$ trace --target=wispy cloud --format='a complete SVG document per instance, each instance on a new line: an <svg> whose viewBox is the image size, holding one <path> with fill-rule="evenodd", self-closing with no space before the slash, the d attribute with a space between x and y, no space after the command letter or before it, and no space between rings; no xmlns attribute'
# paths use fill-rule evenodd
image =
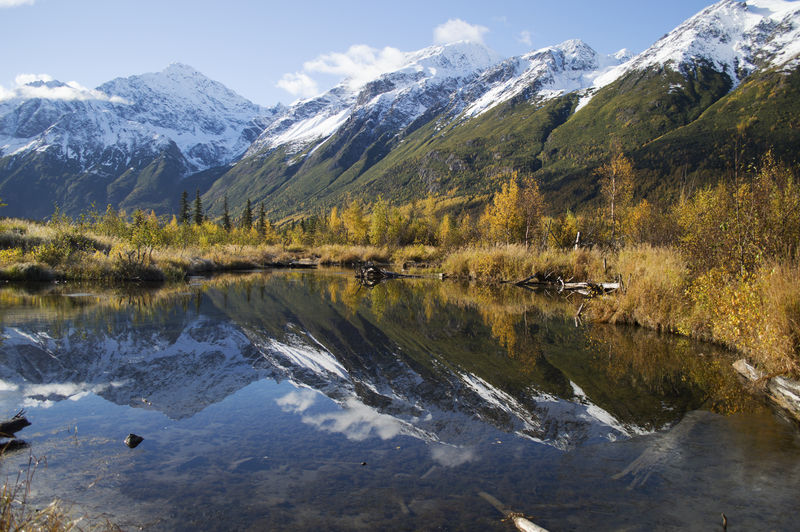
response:
<svg viewBox="0 0 800 532"><path fill-rule="evenodd" d="M314 75L328 75L339 76L351 89L356 89L380 75L398 70L408 63L410 54L393 47L376 48L362 44L351 45L345 52L333 52L322 54L311 60L304 62L302 69L298 71L284 74L275 85L296 97L305 98L320 94L320 84ZM464 40L483 44L483 36L490 30L483 26L470 24L460 19L452 19L434 28L434 40L436 44L446 44Z"/></svg>
<svg viewBox="0 0 800 532"><path fill-rule="evenodd" d="M407 54L395 48L389 47L379 49L364 45L353 45L345 52L332 52L324 54L304 63L301 71L285 74L277 84L279 88L286 90L295 96L308 97L319 93L318 84L312 77L313 74L326 74L340 76L353 88L357 88L374 78L402 67L406 62Z"/></svg>
<svg viewBox="0 0 800 532"><path fill-rule="evenodd" d="M23 5L33 5L36 0L0 0L0 8L6 8L17 7Z"/></svg>
<svg viewBox="0 0 800 532"><path fill-rule="evenodd" d="M15 77L15 83L17 86L21 86L36 82L36 81L49 82L54 81L54 78L52 76L45 74L20 74Z"/></svg>
<svg viewBox="0 0 800 532"><path fill-rule="evenodd" d="M352 397L344 401L341 410L314 415L303 415L302 421L319 429L327 432L344 434L347 438L353 441L362 441L368 438L376 436L383 440L388 440L404 432L404 424L399 420L389 415L380 413L372 408L367 406Z"/></svg>
<svg viewBox="0 0 800 532"><path fill-rule="evenodd" d="M528 46L532 46L532 37L530 32L526 30L524 30L519 33L517 37L517 41Z"/></svg>
<svg viewBox="0 0 800 532"><path fill-rule="evenodd" d="M130 102L118 96L109 95L100 91L87 88L74 81L64 83L56 82L52 76L45 74L29 74L25 73L15 76L15 82L16 86L9 89L0 86L0 101L18 98L23 99L31 99L36 98L54 100L81 101L88 101L92 100L123 104Z"/></svg>
<svg viewBox="0 0 800 532"><path fill-rule="evenodd" d="M302 72L286 73L276 84L277 87L285 90L294 96L302 98L310 97L319 93L319 88L316 81L306 74Z"/></svg>
<svg viewBox="0 0 800 532"><path fill-rule="evenodd" d="M483 35L489 31L488 27L470 24L460 19L451 19L446 22L438 26L434 30L434 42L438 44L446 44L458 41L468 41L483 44Z"/></svg>
<svg viewBox="0 0 800 532"><path fill-rule="evenodd" d="M276 400L277 404L286 412L303 413L317 401L318 394L310 390L299 390L290 392L289 394Z"/></svg>

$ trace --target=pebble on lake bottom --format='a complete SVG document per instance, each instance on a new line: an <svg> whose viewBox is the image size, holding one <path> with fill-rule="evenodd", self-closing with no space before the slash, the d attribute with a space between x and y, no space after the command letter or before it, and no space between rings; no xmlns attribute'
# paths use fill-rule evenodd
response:
<svg viewBox="0 0 800 532"><path fill-rule="evenodd" d="M142 442L144 438L135 434L131 433L125 438L124 443L130 448L134 448L138 446Z"/></svg>

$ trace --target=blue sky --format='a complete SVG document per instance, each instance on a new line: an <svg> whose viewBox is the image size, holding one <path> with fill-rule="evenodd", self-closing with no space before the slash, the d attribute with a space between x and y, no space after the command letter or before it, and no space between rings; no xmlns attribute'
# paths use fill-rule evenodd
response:
<svg viewBox="0 0 800 532"><path fill-rule="evenodd" d="M12 88L20 74L44 74L92 88L116 77L158 71L175 61L187 64L261 105L288 103L315 90L327 89L353 68L390 59L394 51L415 51L440 41L465 35L478 39L503 56L512 56L574 38L580 38L601 53L612 53L624 47L638 53L686 19L714 2L707 0L644 1L640 0L567 0L489 1L409 0L398 2L341 0L280 2L235 0L0 0L0 87Z"/></svg>

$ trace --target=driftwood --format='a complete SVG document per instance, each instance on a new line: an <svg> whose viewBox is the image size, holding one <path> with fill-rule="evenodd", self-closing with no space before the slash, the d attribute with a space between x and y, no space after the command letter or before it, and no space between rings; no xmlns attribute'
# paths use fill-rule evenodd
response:
<svg viewBox="0 0 800 532"><path fill-rule="evenodd" d="M409 278L420 278L422 276L405 274L394 272L380 268L371 263L368 262L357 267L355 277L364 285L368 287L374 286L383 281L388 279Z"/></svg>
<svg viewBox="0 0 800 532"><path fill-rule="evenodd" d="M27 447L28 444L22 440L16 439L16 433L31 424L24 415L24 410L21 410L9 420L0 422L0 440L5 439L9 441L0 441L0 454L18 449Z"/></svg>
<svg viewBox="0 0 800 532"><path fill-rule="evenodd" d="M587 297L592 297L615 291L621 288L621 282L596 282L590 281L578 282L565 281L560 277L553 279L551 273L546 274L536 274L515 283L516 286L529 287L537 286L546 287L552 287L557 289L559 293L565 292L578 293Z"/></svg>
<svg viewBox="0 0 800 532"><path fill-rule="evenodd" d="M800 382L792 380L782 376L770 376L765 374L752 366L745 359L739 359L733 365L734 369L749 381L766 383L765 392L768 398L774 403L790 414L795 420L800 421Z"/></svg>
<svg viewBox="0 0 800 532"><path fill-rule="evenodd" d="M531 521L524 515L518 512L514 512L493 496L485 492L479 492L479 496L485 500L501 513L504 515L504 520L510 520L520 532L547 532L547 530L537 525Z"/></svg>
<svg viewBox="0 0 800 532"><path fill-rule="evenodd" d="M31 424L24 415L25 414L24 410L21 410L9 420L0 422L0 438L5 438L12 439L16 438L15 433L30 425Z"/></svg>

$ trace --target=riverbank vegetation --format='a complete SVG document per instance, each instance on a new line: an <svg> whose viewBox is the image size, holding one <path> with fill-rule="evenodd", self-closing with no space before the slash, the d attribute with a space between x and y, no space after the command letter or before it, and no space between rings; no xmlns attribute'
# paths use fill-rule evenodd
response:
<svg viewBox="0 0 800 532"><path fill-rule="evenodd" d="M213 271L314 264L348 264L365 261L432 267L453 277L493 282L521 280L534 274L565 280L621 280L624 288L611 296L593 299L584 312L596 321L633 324L718 342L746 354L769 374L800 373L800 191L795 170L775 160L769 152L748 169L739 164L716 185L694 190L685 183L675 201L657 205L636 197L636 170L624 154L618 153L597 171L599 198L596 206L579 213L552 213L534 180L512 171L493 176L497 192L490 198L463 199L441 195L404 205L391 205L379 197L371 204L355 200L323 212L272 223L261 206L247 205L238 216L225 211L213 220L204 212L198 195L190 206L185 193L179 214L166 219L139 210L129 214L110 207L71 220L56 211L46 224L12 219L0 220L0 277L7 280L83 279L115 282L125 280L180 280L191 274Z"/></svg>

